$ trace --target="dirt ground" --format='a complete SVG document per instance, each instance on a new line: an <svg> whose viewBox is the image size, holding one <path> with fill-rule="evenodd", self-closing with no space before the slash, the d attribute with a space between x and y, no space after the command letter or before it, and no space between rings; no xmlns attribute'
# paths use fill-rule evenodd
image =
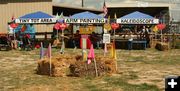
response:
<svg viewBox="0 0 180 91"><path fill-rule="evenodd" d="M166 76L173 75L180 75L180 49L175 49L167 51L158 51L154 49L140 50L134 50L130 51L126 50L116 50L117 54L118 72L109 76L99 77L96 78L88 77L81 78L77 77L52 77L44 76L36 74L37 61L39 58L39 50L38 49L31 51L21 51L17 50L7 51L0 51L0 85L0 91L73 91L77 90L82 91L164 91L165 86L164 82ZM71 52L77 53L81 53L80 48L73 52L73 49L66 49L64 53L69 53L74 54ZM103 55L103 50L99 49L95 51L96 55ZM60 49L53 49L53 55L57 55ZM109 53L106 55L109 56Z"/></svg>

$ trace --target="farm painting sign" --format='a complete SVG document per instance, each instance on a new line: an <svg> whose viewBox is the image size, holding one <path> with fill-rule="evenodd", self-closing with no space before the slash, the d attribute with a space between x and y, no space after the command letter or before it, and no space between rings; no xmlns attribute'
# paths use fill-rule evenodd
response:
<svg viewBox="0 0 180 91"><path fill-rule="evenodd" d="M66 23L84 23L88 24L93 23L106 23L106 19L78 19L68 18L63 21Z"/></svg>
<svg viewBox="0 0 180 91"><path fill-rule="evenodd" d="M28 24L31 23L29 24L38 23L56 23L56 18L39 18L29 19L25 19L21 18L23 19L16 19L15 22L16 23Z"/></svg>

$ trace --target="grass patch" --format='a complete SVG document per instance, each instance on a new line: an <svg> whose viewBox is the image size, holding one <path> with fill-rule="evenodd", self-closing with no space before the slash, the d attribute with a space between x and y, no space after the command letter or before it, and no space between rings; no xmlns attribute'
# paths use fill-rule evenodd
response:
<svg viewBox="0 0 180 91"><path fill-rule="evenodd" d="M144 80L145 81L150 81L147 78L151 75L154 77L160 78L164 79L164 75L165 75L176 72L176 75L180 75L179 71L178 70L180 62L180 51L177 49L164 52L153 49L141 50L134 50L130 51L126 50L119 50L117 51L118 63L118 67L122 74L117 74L110 76L94 78L95 77L86 77L82 78L76 77L51 77L39 75L35 73L35 70L37 66L37 64L35 60L39 59L39 49L34 49L36 50L28 51L20 51L16 50L10 51L4 51L0 52L0 58L5 60L0 61L0 63L2 66L0 70L0 81L1 87L0 85L0 90L5 91L12 91L17 89L21 89L17 91L24 91L26 90L31 91L35 91L39 90L42 91L46 90L40 88L47 88L51 91L65 91L63 90L70 91L125 91L161 91L157 88L163 88L163 86L158 87L160 86L155 83L162 82L164 81L158 80L154 80L150 79L151 81L154 85L150 85L145 82L142 84L136 84L128 83L128 81L139 79L144 71L148 71L152 69L150 68L156 68L152 70L158 73L162 73L162 74L143 74ZM82 50L77 48L76 52L71 52L74 50L72 49L65 49L65 53L73 54L74 53L78 53L80 54ZM58 54L58 53L60 49L52 48L52 55ZM102 50L94 50L96 51L96 55L101 54L103 54ZM175 69L173 71L169 70L166 73L166 69ZM22 61L18 60L18 58L22 59ZM31 88L35 88L35 90L31 90ZM130 63L129 60L133 60ZM12 58L16 58L15 60ZM175 67L173 66L171 65L175 65Z"/></svg>
<svg viewBox="0 0 180 91"><path fill-rule="evenodd" d="M121 78L116 78L108 77L103 80L108 81L106 82L112 86L116 86L120 87L125 91L161 91L156 87L158 86L152 85L150 85L145 83L137 85L135 84L131 84L127 83L127 81L125 79Z"/></svg>

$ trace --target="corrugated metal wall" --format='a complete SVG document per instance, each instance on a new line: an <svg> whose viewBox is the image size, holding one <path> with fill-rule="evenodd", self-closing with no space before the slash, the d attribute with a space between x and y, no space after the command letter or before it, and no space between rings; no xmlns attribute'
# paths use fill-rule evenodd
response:
<svg viewBox="0 0 180 91"><path fill-rule="evenodd" d="M11 18L14 14L15 18L17 18L26 14L35 12L40 11L47 13L51 15L52 15L52 0L32 0L34 2L31 2L31 0L27 0L29 1L27 2L22 2L22 0L17 1L13 0L1 0L0 3L0 33L7 33L8 31L8 27L7 23L11 21ZM52 25L48 25L44 24L46 25L40 24L42 25L35 25L36 31L39 32L48 32L52 31L53 25L51 24Z"/></svg>

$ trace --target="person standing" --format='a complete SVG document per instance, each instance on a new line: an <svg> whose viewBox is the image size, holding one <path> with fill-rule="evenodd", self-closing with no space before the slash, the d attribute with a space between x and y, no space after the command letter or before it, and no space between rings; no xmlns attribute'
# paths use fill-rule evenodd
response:
<svg viewBox="0 0 180 91"><path fill-rule="evenodd" d="M94 32L92 32L92 34L90 36L91 43L97 48L99 48L100 42L100 37Z"/></svg>
<svg viewBox="0 0 180 91"><path fill-rule="evenodd" d="M79 32L81 31L77 30L73 38L74 42L74 46L79 48L80 46L80 42L81 36Z"/></svg>
<svg viewBox="0 0 180 91"><path fill-rule="evenodd" d="M128 50L132 50L132 46L133 36L131 30L128 36Z"/></svg>

